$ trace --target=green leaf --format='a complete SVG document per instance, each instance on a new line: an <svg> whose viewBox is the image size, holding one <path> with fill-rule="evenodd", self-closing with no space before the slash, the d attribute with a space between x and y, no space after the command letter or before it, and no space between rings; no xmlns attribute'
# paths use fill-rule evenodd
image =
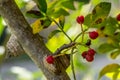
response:
<svg viewBox="0 0 120 80"><path fill-rule="evenodd" d="M120 54L120 50L119 50L112 52L110 55L112 59L116 59L116 57Z"/></svg>
<svg viewBox="0 0 120 80"><path fill-rule="evenodd" d="M104 33L106 35L110 35L110 36L114 35L115 32L117 28L116 23L117 25L117 22L114 18L110 17L107 19L107 22L105 26Z"/></svg>
<svg viewBox="0 0 120 80"><path fill-rule="evenodd" d="M46 0L35 0L35 2L36 2L38 6L40 11L44 13L46 13L47 9L47 5Z"/></svg>
<svg viewBox="0 0 120 80"><path fill-rule="evenodd" d="M90 26L92 22L92 14L89 14L85 16L84 24L90 27Z"/></svg>
<svg viewBox="0 0 120 80"><path fill-rule="evenodd" d="M50 39L55 35L60 32L62 31L59 30L56 30L52 31L48 37Z"/></svg>
<svg viewBox="0 0 120 80"><path fill-rule="evenodd" d="M41 14L42 13L36 10L31 10L26 12L26 16L33 18L40 18L45 17Z"/></svg>
<svg viewBox="0 0 120 80"><path fill-rule="evenodd" d="M21 8L25 6L26 2L23 0L15 0L15 1L17 4L19 8Z"/></svg>
<svg viewBox="0 0 120 80"><path fill-rule="evenodd" d="M108 24L107 26L106 24L104 31L103 31L105 35L107 35L112 36L116 30L117 29L113 26Z"/></svg>
<svg viewBox="0 0 120 80"><path fill-rule="evenodd" d="M100 71L99 75L98 80L107 73L115 72L119 70L120 66L119 64L113 63L114 64L110 64L106 66Z"/></svg>
<svg viewBox="0 0 120 80"><path fill-rule="evenodd" d="M104 43L100 45L98 49L101 53L106 53L115 49L116 47L115 48L112 44Z"/></svg>
<svg viewBox="0 0 120 80"><path fill-rule="evenodd" d="M85 17L85 21L84 24L90 27L97 27L97 25L99 25L103 23L109 14L111 7L111 3L106 2L102 2L97 5L96 6L93 10L92 13ZM87 20L89 20L89 23L87 23Z"/></svg>
<svg viewBox="0 0 120 80"><path fill-rule="evenodd" d="M115 41L120 41L120 32L115 32L113 36L115 37L113 38L117 40Z"/></svg>
<svg viewBox="0 0 120 80"><path fill-rule="evenodd" d="M62 8L60 8L54 11L56 12L53 13L53 17L57 18L61 16L61 15L66 16L70 15L69 14L69 12Z"/></svg>
<svg viewBox="0 0 120 80"><path fill-rule="evenodd" d="M49 16L53 15L53 13L56 9L57 7L58 9L58 4L60 4L60 1L57 0L49 2L47 12L48 15L49 13Z"/></svg>
<svg viewBox="0 0 120 80"><path fill-rule="evenodd" d="M42 24L44 27L42 28L47 28L51 25L52 21L48 19L45 19L42 23ZM42 20L41 19L41 21L42 21Z"/></svg>
<svg viewBox="0 0 120 80"><path fill-rule="evenodd" d="M64 27L65 19L65 15L64 17L63 15L59 17L59 23L61 26L63 30Z"/></svg>
<svg viewBox="0 0 120 80"><path fill-rule="evenodd" d="M68 0L63 2L60 4L66 8L73 10L75 10L74 3L74 1Z"/></svg>

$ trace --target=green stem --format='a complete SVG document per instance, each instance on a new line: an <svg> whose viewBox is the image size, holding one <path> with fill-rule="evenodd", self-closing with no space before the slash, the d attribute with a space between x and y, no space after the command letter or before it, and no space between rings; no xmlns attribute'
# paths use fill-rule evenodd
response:
<svg viewBox="0 0 120 80"><path fill-rule="evenodd" d="M47 17L57 25L63 33L70 41L71 43L72 41L72 40L66 33L62 28L62 26L58 24L55 20L47 16Z"/></svg>
<svg viewBox="0 0 120 80"><path fill-rule="evenodd" d="M76 77L74 67L73 56L74 52L74 48L72 48L71 53L72 53L71 56L71 67L73 75L74 80L76 80Z"/></svg>
<svg viewBox="0 0 120 80"><path fill-rule="evenodd" d="M82 35L82 41L80 42L83 42L84 38L84 30L82 25L81 23L81 27Z"/></svg>
<svg viewBox="0 0 120 80"><path fill-rule="evenodd" d="M75 37L74 42L77 40L82 33L83 32L80 33Z"/></svg>
<svg viewBox="0 0 120 80"><path fill-rule="evenodd" d="M84 32L88 30L89 29L85 29L85 30L77 35L73 41L75 42Z"/></svg>

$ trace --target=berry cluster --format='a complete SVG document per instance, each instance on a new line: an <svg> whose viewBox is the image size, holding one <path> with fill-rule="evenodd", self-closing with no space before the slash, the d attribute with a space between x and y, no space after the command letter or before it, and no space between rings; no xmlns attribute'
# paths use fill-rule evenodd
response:
<svg viewBox="0 0 120 80"><path fill-rule="evenodd" d="M87 60L88 62L92 62L94 60L94 56L96 52L95 51L94 49L90 49L87 51L85 51L81 54L83 58Z"/></svg>
<svg viewBox="0 0 120 80"><path fill-rule="evenodd" d="M92 62L94 60L94 56L96 52L95 51L94 49L89 49L88 51L84 51L82 54L82 57L88 61L88 62ZM90 38L88 42L85 44L89 46L91 45L91 40L90 39L94 40L95 39L99 36L98 32L96 31L87 32L89 33L89 38ZM79 24L83 24L84 22L84 16L80 15L82 16L78 16L76 19L77 23Z"/></svg>
<svg viewBox="0 0 120 80"><path fill-rule="evenodd" d="M86 59L88 62L92 62L94 59L95 52L94 49L89 49L88 51L84 51L82 54L82 57ZM86 44L88 46L92 45L91 44L91 40L90 39L94 40L95 39L98 37L98 32L96 31L91 31L90 33L89 31L89 36L90 38ZM55 60L55 56L50 55L46 57L46 62L50 64L53 64ZM81 28L82 26L82 25L84 22L84 16L80 15L82 16L78 16L76 19L77 23L81 24ZM84 33L83 32L83 34L84 34Z"/></svg>

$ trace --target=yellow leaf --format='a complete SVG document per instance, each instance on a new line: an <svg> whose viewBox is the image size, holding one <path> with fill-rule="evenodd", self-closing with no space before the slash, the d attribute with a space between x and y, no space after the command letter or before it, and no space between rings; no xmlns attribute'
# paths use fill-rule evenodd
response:
<svg viewBox="0 0 120 80"><path fill-rule="evenodd" d="M54 22L52 22L51 26L53 26L57 24ZM56 18L55 21L57 22L59 22L59 18Z"/></svg>
<svg viewBox="0 0 120 80"><path fill-rule="evenodd" d="M107 73L105 76L111 79L112 80L113 80L113 75L114 77L115 72L110 72L112 73ZM119 73L115 76L117 76L117 80L120 79L120 74Z"/></svg>
<svg viewBox="0 0 120 80"><path fill-rule="evenodd" d="M41 23L40 19L39 19L35 21L32 25L33 34L39 33L42 29L43 31L43 25L42 27Z"/></svg>

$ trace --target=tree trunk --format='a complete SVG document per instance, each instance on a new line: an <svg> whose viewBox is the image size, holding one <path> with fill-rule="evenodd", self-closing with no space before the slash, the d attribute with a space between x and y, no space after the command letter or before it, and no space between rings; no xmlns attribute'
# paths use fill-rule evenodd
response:
<svg viewBox="0 0 120 80"><path fill-rule="evenodd" d="M69 61L68 57L64 56L61 56L55 59L55 63L53 64L48 64L45 62L45 58L47 55L51 55L52 54L47 48L44 43L42 39L38 34L33 34L32 32L32 28L31 30L30 26L25 19L18 7L14 1L15 0L0 0L0 14L4 19L5 21L8 25L11 30L12 34L14 34L16 37L18 41L21 45L23 49L26 53L33 61L42 71L48 80L70 80L70 79L66 72L65 71L66 69L69 65Z"/></svg>

